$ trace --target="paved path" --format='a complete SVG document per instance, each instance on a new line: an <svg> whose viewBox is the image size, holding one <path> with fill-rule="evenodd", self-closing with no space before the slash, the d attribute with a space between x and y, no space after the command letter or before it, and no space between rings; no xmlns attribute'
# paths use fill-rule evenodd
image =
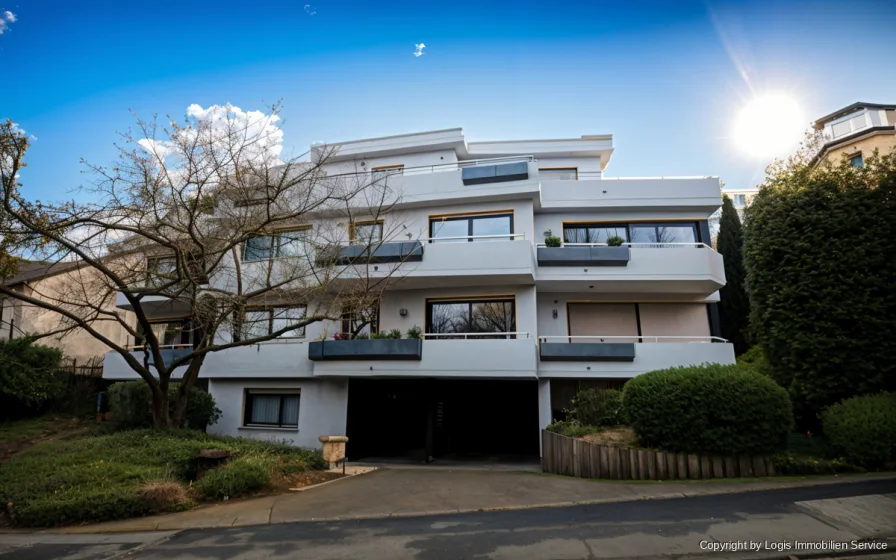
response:
<svg viewBox="0 0 896 560"><path fill-rule="evenodd" d="M236 501L179 513L63 529L68 533L121 532L240 526L303 521L409 516L570 505L579 504L679 497L833 483L843 480L867 480L875 476L784 479L756 482L690 481L659 483L646 481L633 483L597 481L537 473L431 469L391 469L387 468L331 483L299 493Z"/></svg>
<svg viewBox="0 0 896 560"><path fill-rule="evenodd" d="M103 535L48 535L57 541L19 546L0 554L0 560L109 559L125 556L135 560L226 560L268 558L296 560L358 560L415 559L422 560L501 559L568 560L603 558L726 558L733 559L778 558L804 554L792 543L830 541L848 544L862 537L896 536L896 500L889 496L896 490L896 480L877 480L866 482L659 500L645 500L564 507L427 516L293 523L183 531L173 535L155 533ZM727 543L753 543L748 550L710 552L709 547ZM105 538L110 539L102 543L64 543L64 539ZM893 560L891 554L878 554L879 560ZM850 557L855 553L849 550L833 557ZM809 513L824 510L824 520ZM896 539L887 543L892 554ZM135 545L131 539L142 537L143 541ZM861 520L852 514L863 510Z"/></svg>

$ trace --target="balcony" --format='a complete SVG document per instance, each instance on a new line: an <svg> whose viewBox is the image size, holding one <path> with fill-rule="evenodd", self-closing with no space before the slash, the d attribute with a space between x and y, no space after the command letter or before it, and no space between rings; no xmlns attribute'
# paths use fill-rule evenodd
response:
<svg viewBox="0 0 896 560"><path fill-rule="evenodd" d="M190 305L185 301L179 300L165 296L157 295L143 295L140 300L141 307L148 318L163 317L176 317L190 315ZM133 307L122 292L116 292L116 307L124 310L133 311Z"/></svg>
<svg viewBox="0 0 896 560"><path fill-rule="evenodd" d="M419 255L419 260L378 264L358 263L335 270L334 285L348 286L371 279L389 279L398 289L423 289L450 285L455 287L470 286L531 284L535 279L535 265L531 243L526 240L523 234L468 236L453 238L446 237L420 240L419 251L415 250L414 255ZM383 243L381 247L398 244ZM413 241L399 245L413 245Z"/></svg>
<svg viewBox="0 0 896 560"><path fill-rule="evenodd" d="M667 211L671 209L709 215L721 206L720 184L718 177L630 178L606 178L597 173L583 173L578 174L578 180L550 179L541 179L541 206L542 210L559 211L605 210L622 211Z"/></svg>
<svg viewBox="0 0 896 560"><path fill-rule="evenodd" d="M124 357L116 352L108 352L105 356L103 362L103 377L107 379L139 379L138 374L129 366ZM160 351L164 364L168 366L175 360L189 354L193 351L191 347L182 345L161 346ZM141 364L146 363L150 369L155 369L155 363L151 352L147 354L143 349L143 346L134 346L129 348L130 354ZM176 368L172 376L174 378L181 378L190 362L188 361Z"/></svg>
<svg viewBox="0 0 896 560"><path fill-rule="evenodd" d="M645 372L679 366L699 365L705 363L735 364L733 345L718 337L658 336L625 337L619 336L561 336L557 337L541 337L539 342L540 350L539 377L578 378L630 378Z"/></svg>
<svg viewBox="0 0 896 560"><path fill-rule="evenodd" d="M558 248L550 248L550 253L543 252L546 247L538 245L539 264L536 274L536 283L539 290L563 292L668 293L692 294L708 296L725 285L723 258L710 247L702 243L629 243L622 247L608 247L603 244L566 244ZM618 249L619 253L616 257L595 250ZM626 250L630 250L628 262L623 257Z"/></svg>
<svg viewBox="0 0 896 560"><path fill-rule="evenodd" d="M422 360L422 339L357 339L351 340L315 341L308 344L308 358L313 361L377 360Z"/></svg>
<svg viewBox="0 0 896 560"><path fill-rule="evenodd" d="M314 376L391 377L407 378L414 377L463 378L475 377L535 379L537 366L535 340L527 333L454 333L450 335L428 334L421 340L420 360L377 358L375 362L351 359L315 361ZM485 338L503 335L517 338ZM333 341L339 344L347 341ZM390 342L406 342L394 340Z"/></svg>

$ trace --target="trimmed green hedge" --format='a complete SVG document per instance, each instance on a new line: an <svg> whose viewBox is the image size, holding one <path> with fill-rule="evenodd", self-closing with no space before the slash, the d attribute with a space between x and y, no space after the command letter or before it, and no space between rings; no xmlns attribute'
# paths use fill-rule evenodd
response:
<svg viewBox="0 0 896 560"><path fill-rule="evenodd" d="M59 349L33 343L31 339L27 337L9 340L0 340L0 414L7 418L18 416L24 410L31 408L38 408L45 403L58 397L65 389L65 385L56 373L62 360L62 353Z"/></svg>
<svg viewBox="0 0 896 560"><path fill-rule="evenodd" d="M138 428L147 428L152 426L151 401L151 394L149 386L146 382L141 380L115 383L108 390L109 408L115 415L115 419L120 427L129 429ZM214 424L220 418L221 412L216 406L214 399L209 393L194 387L190 391L184 420L185 428L204 431L208 426ZM169 411L173 413L178 385L173 383L168 387L169 403Z"/></svg>
<svg viewBox="0 0 896 560"><path fill-rule="evenodd" d="M625 423L622 400L622 392L611 389L602 390L592 389L587 389L577 393L572 400L571 416L579 423L590 426L613 426Z"/></svg>
<svg viewBox="0 0 896 560"><path fill-rule="evenodd" d="M784 449L792 426L792 408L787 392L772 380L736 365L707 364L703 366L673 368L645 373L628 381L623 390L623 403L630 423L643 446L676 452L733 454L746 453L773 453Z"/></svg>
<svg viewBox="0 0 896 560"><path fill-rule="evenodd" d="M863 466L877 466L890 460L896 459L896 394L890 393L879 394L849 398L826 409L822 415L823 429L833 451L852 463Z"/></svg>

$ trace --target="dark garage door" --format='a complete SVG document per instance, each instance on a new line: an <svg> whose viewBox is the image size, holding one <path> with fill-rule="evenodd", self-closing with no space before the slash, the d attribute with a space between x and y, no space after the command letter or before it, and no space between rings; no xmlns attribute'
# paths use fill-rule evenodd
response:
<svg viewBox="0 0 896 560"><path fill-rule="evenodd" d="M350 459L403 457L423 461L428 457L478 458L496 456L538 455L538 410L537 381L507 380L351 379L349 386L347 433L349 440L346 453Z"/></svg>

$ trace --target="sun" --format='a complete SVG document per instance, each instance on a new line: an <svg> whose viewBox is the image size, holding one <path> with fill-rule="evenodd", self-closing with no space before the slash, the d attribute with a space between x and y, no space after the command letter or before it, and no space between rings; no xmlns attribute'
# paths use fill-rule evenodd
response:
<svg viewBox="0 0 896 560"><path fill-rule="evenodd" d="M800 140L807 126L800 106L794 99L786 95L770 94L755 98L741 110L734 127L734 138L740 150L754 158L770 158L783 155L795 147Z"/></svg>

